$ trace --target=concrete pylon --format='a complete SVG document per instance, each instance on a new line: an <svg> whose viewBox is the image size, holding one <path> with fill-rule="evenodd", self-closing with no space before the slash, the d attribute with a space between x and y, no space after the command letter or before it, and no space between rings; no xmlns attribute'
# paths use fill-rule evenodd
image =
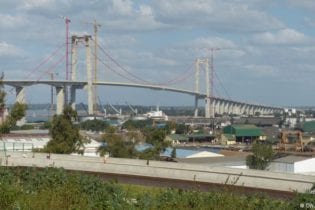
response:
<svg viewBox="0 0 315 210"><path fill-rule="evenodd" d="M205 108L205 117L208 118L214 117L214 111L213 106L211 93L211 89L210 84L211 84L210 80L211 80L210 76L209 65L209 60L208 58L202 59L198 59L200 58L196 59L195 68L195 92L198 93L199 93L199 76L200 68L199 70L200 64L204 64L205 68L206 89Z"/></svg>
<svg viewBox="0 0 315 210"><path fill-rule="evenodd" d="M56 114L59 115L63 113L65 101L65 87L61 86L56 86L56 96L57 94L56 101Z"/></svg>
<svg viewBox="0 0 315 210"><path fill-rule="evenodd" d="M197 95L195 97L195 102L194 113L194 117L198 117L198 99L199 99Z"/></svg>
<svg viewBox="0 0 315 210"><path fill-rule="evenodd" d="M87 88L88 102L88 113L89 115L93 115L93 104L94 92L92 72L91 63L91 50L89 42L91 38L91 36L87 36L89 35L85 36L86 55L87 81L87 85L86 90Z"/></svg>
<svg viewBox="0 0 315 210"><path fill-rule="evenodd" d="M78 42L79 40L77 36L73 35L71 39L71 81L76 81L77 65L77 54ZM75 109L76 111L76 88L75 86L71 86L70 89L70 105L74 111Z"/></svg>
<svg viewBox="0 0 315 210"><path fill-rule="evenodd" d="M70 105L73 110L76 110L76 88L75 86L71 86L70 89Z"/></svg>
<svg viewBox="0 0 315 210"><path fill-rule="evenodd" d="M16 88L15 86L16 92L16 102L19 103L24 104L26 103L25 96L25 87L21 86L17 86ZM23 118L17 121L16 124L17 126L21 126L25 124L26 123L26 119L24 116Z"/></svg>
<svg viewBox="0 0 315 210"><path fill-rule="evenodd" d="M24 104L26 102L25 99L25 87L20 86L16 86L18 87L15 87L16 91L16 102Z"/></svg>

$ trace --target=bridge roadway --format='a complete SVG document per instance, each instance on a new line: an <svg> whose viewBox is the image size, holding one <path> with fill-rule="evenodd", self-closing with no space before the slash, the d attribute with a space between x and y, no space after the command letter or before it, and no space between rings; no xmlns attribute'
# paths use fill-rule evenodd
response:
<svg viewBox="0 0 315 210"><path fill-rule="evenodd" d="M3 84L15 87L17 94L17 102L24 102L25 98L24 87L33 85L42 84L51 85L56 87L57 97L57 114L62 113L64 101L64 88L67 86L71 86L70 100L70 104L75 108L75 90L80 89L84 87L89 87L92 85L103 86L119 86L160 90L175 92L195 96L195 116L198 116L198 100L201 99L207 99L207 95L205 93L201 93L189 90L182 89L163 86L158 85L138 84L127 83L113 82L105 82L103 81L93 82L90 84L86 81L79 81L49 80L4 80ZM279 112L283 111L283 108L279 107L262 105L244 102L236 101L228 99L216 97L212 97L212 105L215 112L219 114L227 113L240 114L246 113L254 115L256 112L260 112L262 114L270 114L274 112ZM88 92L88 108L89 114L93 114L93 104L92 100L93 96L92 90L91 88L87 88ZM206 106L206 112L208 112L207 110L212 108Z"/></svg>
<svg viewBox="0 0 315 210"><path fill-rule="evenodd" d="M249 170L219 167L207 167L203 165L157 161L150 161L148 166L146 160L111 158L104 159L99 157L90 157L52 154L49 160L44 153L35 153L33 158L32 153L8 152L8 160L3 156L3 151L0 155L2 165L15 166L34 166L42 168L51 166L58 167L62 167L68 170L88 172L89 173L107 174L113 177L132 176L139 183L143 179L159 180L163 179L172 182L180 181L189 183L194 182L201 184L228 185L235 187L254 189L257 191L276 191L286 193L293 193L293 191L304 192L312 187L315 182L315 176L292 174L287 174L264 171Z"/></svg>

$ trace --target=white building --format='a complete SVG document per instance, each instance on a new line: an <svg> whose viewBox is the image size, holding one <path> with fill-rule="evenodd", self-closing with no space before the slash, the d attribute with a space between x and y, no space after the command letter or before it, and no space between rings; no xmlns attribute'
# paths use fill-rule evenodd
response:
<svg viewBox="0 0 315 210"><path fill-rule="evenodd" d="M288 156L276 159L272 161L269 167L269 171L287 173L300 173L311 174L315 174L315 157L296 156L290 155Z"/></svg>

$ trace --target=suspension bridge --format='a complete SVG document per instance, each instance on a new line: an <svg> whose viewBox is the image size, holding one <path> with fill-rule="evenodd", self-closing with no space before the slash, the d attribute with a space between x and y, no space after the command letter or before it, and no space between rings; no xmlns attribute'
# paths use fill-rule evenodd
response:
<svg viewBox="0 0 315 210"><path fill-rule="evenodd" d="M225 113L230 114L244 114L253 115L257 112L264 114L271 114L277 112L282 112L284 108L238 101L230 98L216 97L213 93L213 57L209 58L199 58L195 60L194 67L167 81L162 83L154 83L138 76L126 68L113 58L102 46L95 42L94 47L100 49L101 55L97 54L97 50L91 51L92 36L88 35L79 36L77 35L71 35L71 43L66 43L67 48L66 53L58 57L64 45L60 46L47 57L45 58L21 80L4 79L3 84L14 88L16 92L16 102L26 103L25 94L25 89L30 86L41 84L48 85L55 88L56 92L56 114L61 114L66 104L71 105L75 110L76 104L76 90L83 89L87 91L88 115L96 114L97 92L97 86L120 86L128 88L143 88L147 89L168 91L183 94L187 94L192 96L195 103L195 109L194 116L198 117L198 104L199 100L205 100L205 117L210 118L214 117L215 113L221 114ZM97 69L97 64L100 64L118 77L128 82L119 82L103 81L99 79ZM86 79L78 79L78 49L82 44L85 48ZM66 75L66 79L61 80L57 80L52 77L48 80L43 78L48 74L53 75L65 59L66 61L67 70ZM194 89L192 90L175 87L171 86L191 80L194 77ZM204 70L205 76L205 92L200 91L200 76L201 70ZM68 45L71 44L71 57L70 64L68 64ZM92 58L94 58L94 69L92 66ZM68 66L71 66L71 71L68 73ZM110 62L105 62L105 58Z"/></svg>

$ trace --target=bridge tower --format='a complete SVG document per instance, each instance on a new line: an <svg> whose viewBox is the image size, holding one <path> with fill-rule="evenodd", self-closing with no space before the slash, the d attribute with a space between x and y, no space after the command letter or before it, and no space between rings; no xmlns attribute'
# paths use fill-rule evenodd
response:
<svg viewBox="0 0 315 210"><path fill-rule="evenodd" d="M93 81L91 63L91 50L90 45L91 35L82 35L84 36L73 35L71 39L72 40L71 59L72 68L71 71L71 79L72 81L76 81L77 69L77 54L78 44L82 42L85 46L86 50L86 64L87 80L87 84L84 88L87 90L88 100L88 113L89 115L93 115L93 104L94 92ZM78 86L71 86L70 103L70 104L74 110L75 109L76 91L76 89L81 88Z"/></svg>
<svg viewBox="0 0 315 210"><path fill-rule="evenodd" d="M214 116L214 110L212 104L212 92L211 87L212 87L211 83L212 79L210 78L209 63L209 59L207 58L202 58L204 59L197 58L195 64L195 91L196 93L200 93L199 79L200 71L200 65L204 65L205 73L206 90L205 107L205 117L208 118L213 118ZM197 94L195 97L195 117L199 116L198 115L198 101L199 97Z"/></svg>

